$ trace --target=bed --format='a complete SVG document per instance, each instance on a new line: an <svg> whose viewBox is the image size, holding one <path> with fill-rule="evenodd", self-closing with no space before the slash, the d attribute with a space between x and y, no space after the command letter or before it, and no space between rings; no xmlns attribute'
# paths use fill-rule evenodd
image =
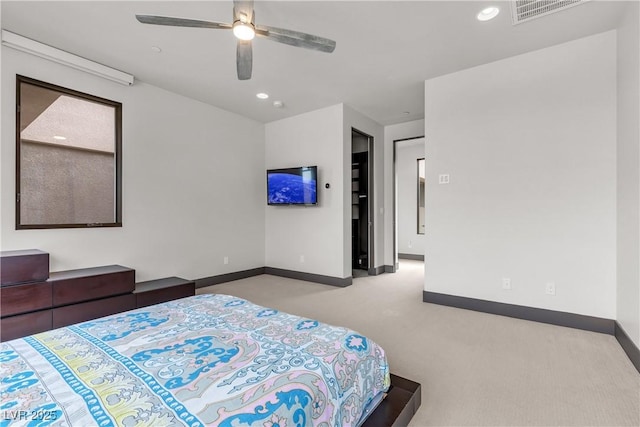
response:
<svg viewBox="0 0 640 427"><path fill-rule="evenodd" d="M217 294L204 294L127 312L34 335L0 344L0 426L29 425L108 426L249 426L272 427L313 426L360 426L384 396L390 385L389 367L383 349L366 337L354 331L262 307L240 298Z"/></svg>

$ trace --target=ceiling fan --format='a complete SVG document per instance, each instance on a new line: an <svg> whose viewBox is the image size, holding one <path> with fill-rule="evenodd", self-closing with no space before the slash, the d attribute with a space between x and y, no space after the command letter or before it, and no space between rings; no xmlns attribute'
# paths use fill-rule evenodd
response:
<svg viewBox="0 0 640 427"><path fill-rule="evenodd" d="M216 29L232 29L234 34L238 38L236 59L238 80L247 80L251 78L252 72L252 45L251 41L255 36L264 37L277 42L318 51L330 53L334 51L337 42L332 40L313 35L291 30L262 25L256 26L254 20L255 16L253 5L253 0L234 0L233 17L233 23L231 24L189 19L148 15L136 15L137 20L142 23L149 24L171 26Z"/></svg>

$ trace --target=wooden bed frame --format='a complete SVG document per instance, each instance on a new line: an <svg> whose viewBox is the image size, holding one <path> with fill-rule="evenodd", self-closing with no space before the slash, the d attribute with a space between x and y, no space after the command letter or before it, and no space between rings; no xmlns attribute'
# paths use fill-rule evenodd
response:
<svg viewBox="0 0 640 427"><path fill-rule="evenodd" d="M391 374L391 386L386 397L366 420L361 427L406 427L413 416L417 411L421 404L421 385L413 381Z"/></svg>

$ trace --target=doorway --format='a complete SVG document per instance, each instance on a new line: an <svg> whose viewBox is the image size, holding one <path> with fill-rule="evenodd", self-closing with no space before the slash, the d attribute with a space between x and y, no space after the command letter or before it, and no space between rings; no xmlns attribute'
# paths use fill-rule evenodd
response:
<svg viewBox="0 0 640 427"><path fill-rule="evenodd" d="M352 128L351 161L351 200L352 212L351 216L352 246L352 277L356 278L375 273L373 258L374 251L373 222L373 137L357 130Z"/></svg>
<svg viewBox="0 0 640 427"><path fill-rule="evenodd" d="M392 224L393 236L393 264L392 273L400 268L399 258L418 260L424 260L425 229L424 216L424 191L425 187L424 174L424 160L425 156L424 143L424 136L417 136L393 141L393 167L392 172L393 182L392 186L393 214Z"/></svg>

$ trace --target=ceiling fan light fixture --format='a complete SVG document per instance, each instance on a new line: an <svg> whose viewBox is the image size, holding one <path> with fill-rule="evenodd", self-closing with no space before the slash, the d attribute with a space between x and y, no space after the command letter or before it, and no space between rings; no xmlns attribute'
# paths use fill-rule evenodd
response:
<svg viewBox="0 0 640 427"><path fill-rule="evenodd" d="M236 37L241 40L247 41L252 40L255 36L255 27L251 24L243 22L239 20L234 22L233 27L233 32Z"/></svg>

